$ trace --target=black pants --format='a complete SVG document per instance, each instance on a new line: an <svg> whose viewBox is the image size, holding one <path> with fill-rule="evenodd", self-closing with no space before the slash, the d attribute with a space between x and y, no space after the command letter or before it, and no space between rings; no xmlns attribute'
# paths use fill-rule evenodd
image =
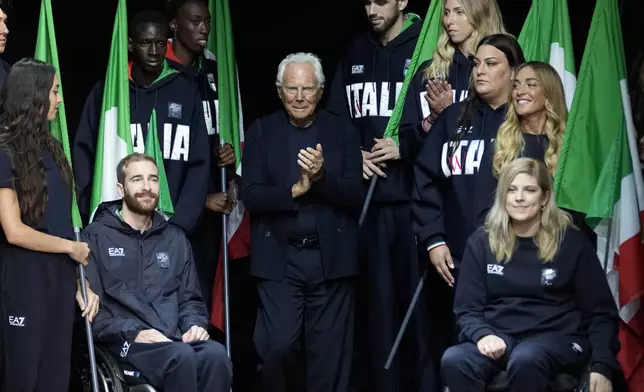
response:
<svg viewBox="0 0 644 392"><path fill-rule="evenodd" d="M590 349L588 341L583 338L551 334L528 339L515 343L506 337L502 337L508 347L504 356L497 361L481 354L474 343L463 343L449 348L445 353L442 360L442 368L443 378L450 391L459 392L482 392L486 387L500 371L507 370L510 385L509 392L541 392L546 391L549 380L557 373L566 372L573 374L581 373L585 368Z"/></svg>
<svg viewBox="0 0 644 392"><path fill-rule="evenodd" d="M2 338L2 382L0 390L4 392L66 392L68 388L71 357L73 326L76 304L75 300L76 280L75 264L67 255L49 254L29 251L21 248L2 246L0 250L0 305L2 317L0 324L0 330Z"/></svg>
<svg viewBox="0 0 644 392"><path fill-rule="evenodd" d="M347 392L352 360L353 334L354 293L350 278L325 280L324 276L320 250L316 248L297 247L289 245L287 251L287 265L284 281L261 280L258 284L260 304L255 334L255 340L260 360L259 392Z"/></svg>
<svg viewBox="0 0 644 392"><path fill-rule="evenodd" d="M221 214L216 213L206 209L203 213L201 220L195 231L190 237L190 241L203 299L209 314L211 313L213 295L212 294L215 276L221 247L222 235L222 227Z"/></svg>
<svg viewBox="0 0 644 392"><path fill-rule="evenodd" d="M120 357L121 348L115 347L110 349L116 357L133 366L156 388L163 389L164 392L229 392L231 387L232 373L232 368L225 349L221 344L211 340L207 340L188 344L180 342L146 343L132 343L125 358Z"/></svg>
<svg viewBox="0 0 644 392"><path fill-rule="evenodd" d="M423 290L408 325L391 367L387 372L384 367L402 322L424 270L430 264L426 257L419 260L419 252L426 254L416 243L411 221L411 210L409 204L387 206L383 205L375 205L364 222L360 233L363 252L362 276L360 282L360 302L367 304L359 306L360 320L356 334L369 339L358 347L361 356L366 358L369 367L367 378L370 392L420 391L424 392L436 390L437 384L434 365L430 350L429 339L431 335L427 303L427 289Z"/></svg>

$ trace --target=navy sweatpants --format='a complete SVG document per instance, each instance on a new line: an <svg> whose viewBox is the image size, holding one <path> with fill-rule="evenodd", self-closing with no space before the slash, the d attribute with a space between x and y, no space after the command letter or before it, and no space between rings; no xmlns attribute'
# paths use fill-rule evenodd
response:
<svg viewBox="0 0 644 392"><path fill-rule="evenodd" d="M69 384L73 328L75 312L76 273L75 264L67 255L41 253L10 246L0 246L0 306L2 318L0 324L2 354L0 361L2 368L0 392L66 392Z"/></svg>
<svg viewBox="0 0 644 392"><path fill-rule="evenodd" d="M513 343L511 339L500 336L506 343L508 347L504 356L497 361L481 354L475 344L471 342L463 343L449 348L445 353L442 360L442 373L444 382L451 392L482 392L486 387L500 371L507 370L510 392L542 392L546 390L548 383L555 374L563 372L574 374L580 373L584 370L590 350L588 340L584 338L552 334L547 334Z"/></svg>
<svg viewBox="0 0 644 392"><path fill-rule="evenodd" d="M133 366L156 388L161 389L165 392L229 392L231 387L232 373L231 365L224 347L219 343L213 340L208 340L188 344L180 342L142 343L132 343L125 357L121 357L121 347L110 348L115 357Z"/></svg>
<svg viewBox="0 0 644 392"><path fill-rule="evenodd" d="M430 350L429 339L431 335L427 303L427 289L423 290L390 369L385 371L384 366L406 312L425 268L430 265L427 257L419 260L419 250L413 230L410 204L390 205L375 205L371 208L362 226L360 236L363 258L361 268L363 273L360 279L360 303L357 315L359 319L356 336L362 336L366 338L358 348L359 355L366 359L369 367L368 374L369 391L379 392L418 391L428 392L436 390L436 381L434 365Z"/></svg>

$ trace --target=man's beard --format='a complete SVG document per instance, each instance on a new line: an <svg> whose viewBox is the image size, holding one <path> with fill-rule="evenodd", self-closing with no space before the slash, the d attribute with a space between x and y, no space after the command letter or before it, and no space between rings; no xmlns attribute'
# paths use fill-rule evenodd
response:
<svg viewBox="0 0 644 392"><path fill-rule="evenodd" d="M384 19L383 24L377 27L373 27L374 32L379 35L381 36L389 32L396 22L400 14L401 13L398 13L389 19Z"/></svg>
<svg viewBox="0 0 644 392"><path fill-rule="evenodd" d="M156 208L158 204L158 195L151 192L141 192L133 194L130 194L126 191L124 197L124 202L127 206L129 210L136 214L141 215L150 215ZM146 204L140 202L138 198L147 196L154 199L152 203Z"/></svg>

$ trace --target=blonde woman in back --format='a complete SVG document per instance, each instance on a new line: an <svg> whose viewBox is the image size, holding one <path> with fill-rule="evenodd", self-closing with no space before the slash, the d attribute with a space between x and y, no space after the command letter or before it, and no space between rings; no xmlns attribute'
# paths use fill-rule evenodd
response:
<svg viewBox="0 0 644 392"><path fill-rule="evenodd" d="M500 174L495 201L483 227L469 238L462 262L456 293L454 310L460 330L460 344L447 349L442 359L442 376L450 390L460 392L480 392L501 370L507 370L510 392L542 392L547 390L549 380L557 373L581 374L590 365L590 392L612 392L611 377L618 376L620 369L616 357L619 349L618 332L618 312L600 263L590 242L572 224L570 215L555 206L552 193L552 175L543 162L529 158L519 158L504 166Z"/></svg>
<svg viewBox="0 0 644 392"><path fill-rule="evenodd" d="M498 5L496 0L442 0L442 31L432 58L420 65L407 94L401 128L417 131L420 137L429 131L440 113L449 105L467 99L470 84L472 61L480 40L486 36L506 32Z"/></svg>

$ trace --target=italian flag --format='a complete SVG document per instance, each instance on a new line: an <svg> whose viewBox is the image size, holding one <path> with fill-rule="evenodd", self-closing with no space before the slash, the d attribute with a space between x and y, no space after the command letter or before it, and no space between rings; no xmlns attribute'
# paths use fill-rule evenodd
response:
<svg viewBox="0 0 644 392"><path fill-rule="evenodd" d="M34 58L52 65L56 70L59 82L58 92L63 100L59 105L57 118L49 124L51 133L62 144L64 153L71 167L72 163L71 158L68 131L65 112L65 106L63 96L62 82L58 57L51 0L43 0L41 4L36 46ZM72 223L75 231L79 232L82 227L82 221L80 215L75 193L72 200Z"/></svg>
<svg viewBox="0 0 644 392"><path fill-rule="evenodd" d="M121 199L117 190L116 167L121 159L133 152L133 145L130 127L130 112L128 66L128 56L127 13L125 0L119 0L117 8L105 81L98 134L94 175L90 205L90 209L92 216L101 202Z"/></svg>
<svg viewBox="0 0 644 392"><path fill-rule="evenodd" d="M555 191L558 205L586 213L588 222L598 235L598 257L606 264L607 278L620 311L621 323L619 335L622 347L618 357L632 392L644 392L644 309L641 304L644 293L644 249L642 241L642 223L644 219L644 184L639 166L635 135L627 86L625 60L617 2L613 0L597 0L579 75L579 82L575 94L555 181Z"/></svg>
<svg viewBox="0 0 644 392"><path fill-rule="evenodd" d="M533 0L532 5L518 39L527 61L538 61L547 62L556 69L563 83L568 109L571 108L577 82L576 77L573 46L572 41L567 0Z"/></svg>
<svg viewBox="0 0 644 392"><path fill-rule="evenodd" d="M387 125L383 138L391 137L398 144L399 127L405 102L405 98L410 84L420 65L424 62L431 59L435 48L442 30L442 1L432 1L428 10L408 68L405 73L405 77L400 94L396 99L396 104ZM406 23L412 23L418 16L410 14Z"/></svg>
<svg viewBox="0 0 644 392"><path fill-rule="evenodd" d="M236 172L237 176L242 176L242 154L244 141L242 109L233 39L233 35L228 0L209 0L209 7L211 18L211 29L205 56L216 61L218 70L218 104L217 129L221 140L233 146L236 159ZM230 261L250 255L250 234L249 217L242 201L238 200L235 208L229 216L227 231L225 238ZM225 333L224 280L223 256L221 252L213 287L213 300L211 312L211 323Z"/></svg>

